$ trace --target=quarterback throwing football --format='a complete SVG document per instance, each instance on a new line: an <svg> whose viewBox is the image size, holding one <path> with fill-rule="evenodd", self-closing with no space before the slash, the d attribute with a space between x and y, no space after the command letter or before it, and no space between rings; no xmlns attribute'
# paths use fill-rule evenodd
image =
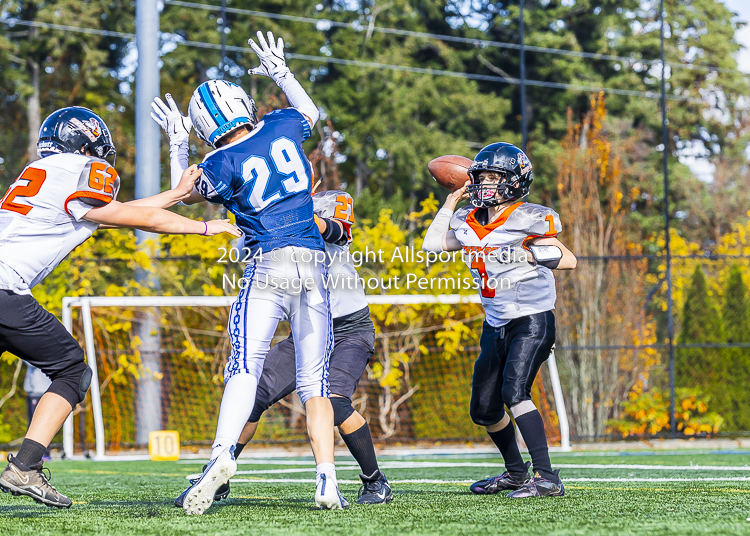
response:
<svg viewBox="0 0 750 536"><path fill-rule="evenodd" d="M486 316L480 343L481 351L474 368L470 409L471 419L484 427L504 458L506 473L477 482L469 488L475 494L493 494L504 491L512 498L564 495L564 486L551 465L542 417L531 399L531 387L540 367L548 358L555 339L555 319L552 311L556 300L555 282L551 269L575 269L576 257L556 238L562 229L558 214L550 208L520 201L528 192L533 179L531 163L521 149L507 143L495 143L482 148L469 169L470 178L462 188L450 194L428 230L424 242L424 250L434 252L464 250L463 256L479 289ZM508 407L528 448L533 463L534 475L529 474L530 463L524 463L515 439L515 430L503 405ZM472 204L455 211L458 201L468 197Z"/></svg>

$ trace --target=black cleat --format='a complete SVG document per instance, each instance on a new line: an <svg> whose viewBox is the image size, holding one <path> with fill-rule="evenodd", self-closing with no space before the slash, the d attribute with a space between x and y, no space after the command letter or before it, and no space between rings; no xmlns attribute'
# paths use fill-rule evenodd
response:
<svg viewBox="0 0 750 536"><path fill-rule="evenodd" d="M525 475L512 475L507 471L498 476L487 478L474 483L470 487L470 491L475 494L495 494L504 491L519 489L532 479L528 471L532 462L526 462L526 471Z"/></svg>
<svg viewBox="0 0 750 536"><path fill-rule="evenodd" d="M0 476L0 489L15 496L24 495L30 497L38 503L57 508L70 508L72 500L60 493L49 482L51 476L43 474L43 461L27 467L12 456L8 455L8 465Z"/></svg>
<svg viewBox="0 0 750 536"><path fill-rule="evenodd" d="M368 476L360 474L363 485L360 489L358 495L357 504L386 504L391 502L393 498L393 493L385 475L381 471L377 470L372 475Z"/></svg>
<svg viewBox="0 0 750 536"><path fill-rule="evenodd" d="M198 482L199 478L190 480L190 486L177 497L174 501L174 506L178 508L183 508L185 498L194 485ZM230 492L229 481L218 488L214 496L214 501L219 501L227 498ZM207 465L204 465L202 471L205 472Z"/></svg>
<svg viewBox="0 0 750 536"><path fill-rule="evenodd" d="M534 477L517 490L512 492L507 495L508 498L550 497L559 497L564 496L565 492L563 484L559 477L559 469L553 472L558 482L554 482L541 477L537 471Z"/></svg>

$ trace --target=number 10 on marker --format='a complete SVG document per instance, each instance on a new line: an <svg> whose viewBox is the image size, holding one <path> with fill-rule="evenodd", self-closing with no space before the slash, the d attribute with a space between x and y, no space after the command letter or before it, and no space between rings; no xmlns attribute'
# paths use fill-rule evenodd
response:
<svg viewBox="0 0 750 536"><path fill-rule="evenodd" d="M154 431L149 433L149 453L151 461L174 461L179 460L180 455L179 436L178 431L166 430Z"/></svg>

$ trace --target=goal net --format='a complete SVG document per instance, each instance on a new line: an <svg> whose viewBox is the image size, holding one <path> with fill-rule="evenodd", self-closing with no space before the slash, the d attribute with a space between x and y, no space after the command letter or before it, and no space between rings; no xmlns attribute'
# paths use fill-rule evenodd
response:
<svg viewBox="0 0 750 536"><path fill-rule="evenodd" d="M223 367L230 348L226 328L232 296L162 297L102 297L68 298L63 299L63 323L82 344L95 377L88 396L64 425L63 444L67 457L92 452L98 460L113 455L124 455L147 446L149 430L178 430L183 449L198 448L212 443L223 389ZM479 337L484 316L477 295L377 295L367 296L376 330L376 351L361 380L352 405L367 418L376 444L487 443L485 430L471 422L469 410L473 364L479 352ZM553 354L534 384L533 399L542 414L551 444L569 450L568 422ZM304 410L295 392L265 413L253 442L283 444L306 442ZM273 344L289 335L288 323L280 323Z"/></svg>

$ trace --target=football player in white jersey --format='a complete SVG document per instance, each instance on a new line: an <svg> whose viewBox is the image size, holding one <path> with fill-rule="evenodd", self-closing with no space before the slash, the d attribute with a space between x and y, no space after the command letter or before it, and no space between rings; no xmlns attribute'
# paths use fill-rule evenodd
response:
<svg viewBox="0 0 750 536"><path fill-rule="evenodd" d="M468 173L470 178L462 188L450 194L428 230L424 242L424 250L434 252L463 250L463 257L479 290L486 315L480 343L481 351L474 368L470 414L476 424L484 426L504 458L506 473L477 482L469 488L476 494L492 494L509 490L508 497L517 498L564 495L564 487L556 471L552 471L542 416L531 399L531 387L540 367L548 358L555 340L555 319L552 311L556 298L555 284L551 269L574 269L577 258L556 238L562 229L558 214L550 208L521 201L528 193L533 178L531 163L520 149L508 143L494 143L483 148L477 155ZM535 473L530 475L517 446L514 428L503 406L508 407L528 448ZM470 197L471 204L454 212L457 202Z"/></svg>
<svg viewBox="0 0 750 536"><path fill-rule="evenodd" d="M351 260L349 248L352 240L351 227L354 222L353 199L348 193L337 189L313 194L315 216L322 222L321 230L325 243L329 273L329 292L334 335L334 347L331 354L329 379L334 417L334 425L338 427L342 438L361 469L362 484L357 504L380 504L392 502L393 494L385 475L380 471L368 423L352 406L352 398L366 367L374 352L375 332L365 294L365 289ZM266 357L258 386L255 403L250 417L241 434L234 453L237 458L254 436L261 417L268 408L296 390L295 367L295 340L291 335L272 348ZM215 491L215 501L228 497L230 489L228 482ZM175 506L182 508L187 489L175 501Z"/></svg>
<svg viewBox="0 0 750 536"><path fill-rule="evenodd" d="M211 235L226 232L239 237L240 231L227 221L195 221L164 210L189 196L200 171L195 167L186 170L176 188L151 197L128 203L115 201L121 181L114 167L105 159L116 153L110 133L104 121L92 111L79 107L69 107L54 112L42 123L37 150L41 159L29 164L0 201L0 354L9 351L38 368L51 379L51 385L39 402L25 438L16 456L8 455L8 465L0 476L0 489L15 495L26 495L43 504L62 508L71 506L71 500L51 486L42 469L42 457L50 442L74 407L83 400L92 379L92 371L85 362L82 348L54 315L43 309L33 297L31 289L45 278L70 252L87 239L102 224L112 227L130 227L157 233Z"/></svg>
<svg viewBox="0 0 750 536"><path fill-rule="evenodd" d="M223 374L225 384L210 461L185 496L182 509L189 515L202 515L212 504L217 490L234 475L237 465L232 453L254 405L259 380L278 322L288 318L296 343L296 386L306 412L308 431L316 465L315 503L322 509L346 509L349 503L339 493L334 462L334 413L329 399L328 362L334 344L326 282L325 245L315 218L311 196L312 168L301 147L320 115L317 108L285 63L283 41L268 33L268 40L258 31L259 45L249 40L261 64L248 72L271 77L286 95L291 107L271 111L257 121L253 100L237 85L221 80L206 81L194 91L189 107L189 117L183 117L169 96L165 105L160 99L153 101L153 117L170 135L171 165L181 171L187 164L187 141L192 126L200 138L215 149L200 164L203 174L196 183L195 193L184 202L188 204L205 201L221 204L234 213L244 234L243 249L248 259L243 282L231 310L228 328L232 348Z"/></svg>

